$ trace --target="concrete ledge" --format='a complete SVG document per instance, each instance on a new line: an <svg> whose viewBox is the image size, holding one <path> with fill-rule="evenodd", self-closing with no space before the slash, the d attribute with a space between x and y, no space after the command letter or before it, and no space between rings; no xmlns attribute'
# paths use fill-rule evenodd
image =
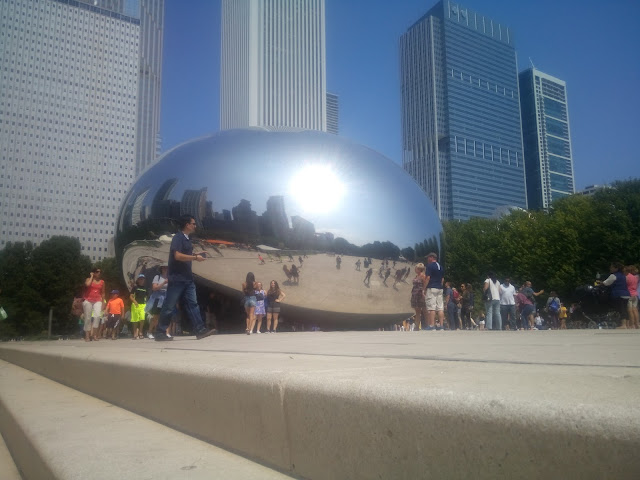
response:
<svg viewBox="0 0 640 480"><path fill-rule="evenodd" d="M16 466L3 438L0 434L0 479L7 480L22 480L22 479ZM0 410L0 417L3 415L2 410Z"/></svg>
<svg viewBox="0 0 640 480"><path fill-rule="evenodd" d="M280 480L289 477L233 454L51 381L19 367L0 361L0 428L8 440L10 448L25 479L205 479L218 478L243 480L249 478ZM3 480L16 477L5 476L0 466Z"/></svg>
<svg viewBox="0 0 640 480"><path fill-rule="evenodd" d="M151 342L102 342L88 349L82 342L0 346L0 357L62 383L205 440L290 473L313 479L427 478L637 478L640 473L640 411L634 399L640 397L640 370L631 362L627 367L595 366L565 365L478 362L404 359L385 357L330 356L230 351L235 342L256 341L245 336L225 337L225 350L214 350L221 340L175 341L169 346ZM411 338L357 334L375 344L378 351L387 339L429 338L438 343L449 339L417 333ZM298 347L310 337L312 342L337 339L333 336L293 334L276 341L294 342ZM532 337L532 347L540 349L540 337ZM490 333L468 338L502 338Z"/></svg>

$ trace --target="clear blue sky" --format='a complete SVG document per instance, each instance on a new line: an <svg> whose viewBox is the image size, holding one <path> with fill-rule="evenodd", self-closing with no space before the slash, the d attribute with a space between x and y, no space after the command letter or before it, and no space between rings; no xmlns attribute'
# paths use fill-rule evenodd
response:
<svg viewBox="0 0 640 480"><path fill-rule="evenodd" d="M577 188L640 176L640 156L634 142L640 139L640 29L637 24L640 13L640 3L636 0L612 0L608 2L592 0L466 0L460 4L513 28L520 71L528 66L530 57L538 69L567 82L576 183ZM398 45L400 35L436 2L427 0L326 0L327 88L340 96L340 134L383 153L397 163L402 163ZM219 117L220 0L166 0L163 78L162 131L163 151L191 138L219 130Z"/></svg>

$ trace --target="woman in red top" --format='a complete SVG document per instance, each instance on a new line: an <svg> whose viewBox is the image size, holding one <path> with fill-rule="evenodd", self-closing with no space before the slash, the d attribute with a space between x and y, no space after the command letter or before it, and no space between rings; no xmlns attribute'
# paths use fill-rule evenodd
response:
<svg viewBox="0 0 640 480"><path fill-rule="evenodd" d="M83 304L85 341L98 340L98 329L100 324L100 320L102 307L105 297L105 282L100 277L102 271L98 268L94 268L85 282L85 291Z"/></svg>

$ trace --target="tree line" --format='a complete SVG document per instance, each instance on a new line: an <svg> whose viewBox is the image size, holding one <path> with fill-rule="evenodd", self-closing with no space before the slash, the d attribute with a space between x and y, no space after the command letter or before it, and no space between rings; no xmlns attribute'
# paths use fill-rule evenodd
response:
<svg viewBox="0 0 640 480"><path fill-rule="evenodd" d="M609 264L614 261L619 261L626 265L639 263L640 259L640 179L615 182L611 187L600 190L591 196L575 195L556 200L548 211L528 211L516 210L498 219L474 218L466 222L444 221L446 277L457 285L463 282L480 287L490 271L495 271L501 280L508 276L517 286L530 279L536 289L545 289L546 295L553 289L563 298L570 299L577 286L593 283L598 273L604 278L609 275Z"/></svg>
<svg viewBox="0 0 640 480"><path fill-rule="evenodd" d="M53 308L52 325L52 333L62 335L69 334L78 330L78 319L70 314L74 296L82 294L84 282L93 266L102 268L102 276L108 289L127 290L123 283L121 269L114 258L106 259L93 265L89 257L82 254L79 239L63 236L55 236L44 241L35 248L31 242L8 243L0 253L0 304L8 314L8 318L0 323L0 339L4 339L47 334L49 311Z"/></svg>

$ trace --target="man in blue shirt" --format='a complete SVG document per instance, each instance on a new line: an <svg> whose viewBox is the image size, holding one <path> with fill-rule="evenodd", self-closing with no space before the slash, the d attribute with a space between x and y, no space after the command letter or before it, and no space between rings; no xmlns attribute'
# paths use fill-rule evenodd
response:
<svg viewBox="0 0 640 480"><path fill-rule="evenodd" d="M200 262L205 260L204 254L193 254L193 246L189 238L196 228L196 223L194 217L187 215L183 215L179 222L180 231L174 235L171 244L168 265L168 285L166 295L159 318L155 336L155 341L163 341L172 340L172 337L167 335L166 330L176 309L176 305L181 298L183 300L182 305L192 323L195 334L198 340L218 332L214 329L207 329L202 320L199 307L197 301L195 285L192 274L191 264L194 260Z"/></svg>
<svg viewBox="0 0 640 480"><path fill-rule="evenodd" d="M440 329L444 328L444 312L443 289L443 278L444 272L442 266L437 262L438 256L435 252L431 252L427 256L426 278L427 286L426 295L427 317L427 325L426 330L433 330L435 327L435 316L437 310Z"/></svg>

